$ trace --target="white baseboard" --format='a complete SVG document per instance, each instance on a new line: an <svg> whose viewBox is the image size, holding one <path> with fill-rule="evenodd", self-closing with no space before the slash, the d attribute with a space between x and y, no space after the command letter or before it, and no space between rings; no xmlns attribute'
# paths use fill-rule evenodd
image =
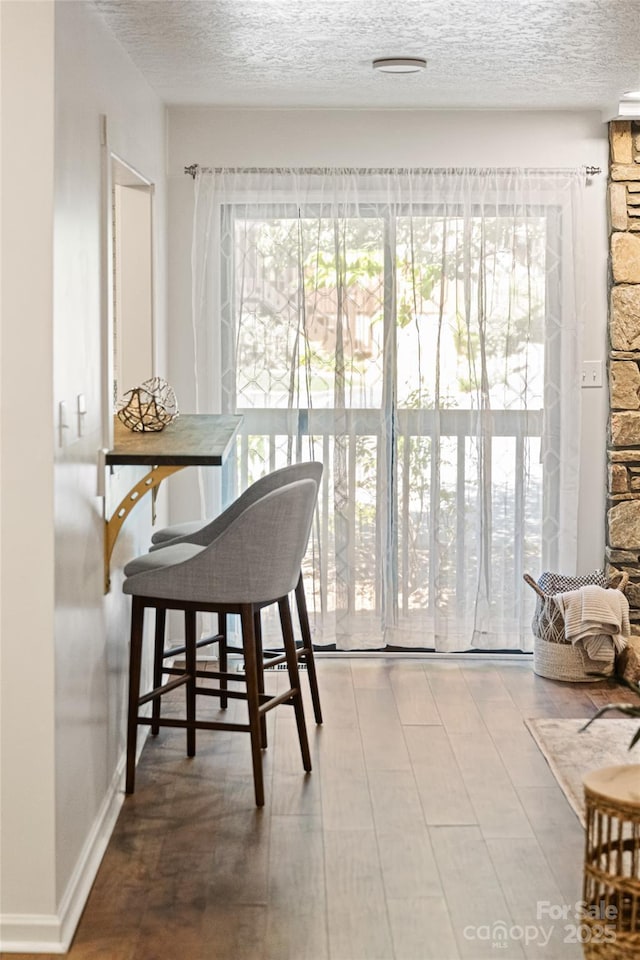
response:
<svg viewBox="0 0 640 960"><path fill-rule="evenodd" d="M62 954L68 950L68 945L64 945L61 940L61 930L59 917L55 914L47 915L25 914L1 914L0 919L0 951L2 955L10 953L45 953Z"/></svg>
<svg viewBox="0 0 640 960"><path fill-rule="evenodd" d="M62 954L68 951L116 822L123 800L122 781L126 759L124 753L118 764L107 792L83 847L60 903L57 914L48 915L26 914L0 914L0 953L47 953Z"/></svg>

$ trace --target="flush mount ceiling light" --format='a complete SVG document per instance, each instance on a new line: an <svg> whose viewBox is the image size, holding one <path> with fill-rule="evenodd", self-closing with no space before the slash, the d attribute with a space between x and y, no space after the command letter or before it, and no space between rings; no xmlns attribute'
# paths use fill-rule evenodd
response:
<svg viewBox="0 0 640 960"><path fill-rule="evenodd" d="M372 63L373 69L386 73L403 74L418 72L426 68L427 63L426 59L414 57L387 57L374 59Z"/></svg>
<svg viewBox="0 0 640 960"><path fill-rule="evenodd" d="M623 100L629 100L636 101L640 100L640 90L636 90L624 93L622 97Z"/></svg>

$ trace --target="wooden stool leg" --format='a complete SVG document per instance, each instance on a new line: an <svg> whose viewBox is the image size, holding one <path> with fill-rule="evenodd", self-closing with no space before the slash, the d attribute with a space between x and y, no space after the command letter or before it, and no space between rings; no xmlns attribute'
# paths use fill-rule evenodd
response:
<svg viewBox="0 0 640 960"><path fill-rule="evenodd" d="M187 757L195 757L196 749L196 730L195 726L196 716L196 614L194 610L185 611L185 667L187 675L186 690L187 750Z"/></svg>
<svg viewBox="0 0 640 960"><path fill-rule="evenodd" d="M264 789L262 764L259 698L254 627L254 612L252 604L246 604L241 606L241 620L242 640L245 668L246 690L250 733L254 783L255 800L257 806L264 806Z"/></svg>
<svg viewBox="0 0 640 960"><path fill-rule="evenodd" d="M312 768L304 714L304 708L300 686L298 666L289 600L287 596L278 601L289 679L290 687L295 691L292 698L295 714L301 752L305 771L310 772Z"/></svg>
<svg viewBox="0 0 640 960"><path fill-rule="evenodd" d="M261 628L261 618L260 611L256 610L254 616L254 631L256 655L256 660L258 692L263 695L265 691L264 672L264 659ZM263 713L260 718L261 744L262 749L267 749L267 732L266 717Z"/></svg>
<svg viewBox="0 0 640 960"><path fill-rule="evenodd" d="M154 651L153 676L153 688L156 689L162 684L163 674L163 662L165 638L166 616L166 609L157 607L155 611L155 628ZM155 736L159 733L160 727L158 722L161 714L161 696L152 701L152 715L151 734Z"/></svg>
<svg viewBox="0 0 640 960"><path fill-rule="evenodd" d="M218 632L222 638L218 642L218 652L219 672L227 674L228 670L227 641L227 615L221 612L218 616ZM228 698L225 694L220 697L220 705L221 709L226 709L228 705ZM227 690L228 686L228 681L225 676L219 680L221 690Z"/></svg>
<svg viewBox="0 0 640 960"><path fill-rule="evenodd" d="M130 651L128 705L126 775L125 791L128 795L133 793L135 788L135 778L137 735L137 721L139 705L144 615L145 608L141 599L135 596L132 600Z"/></svg>
<svg viewBox="0 0 640 960"><path fill-rule="evenodd" d="M303 655L303 659L306 663L311 693L315 721L318 725L323 723L315 662L305 594L302 574L301 572L295 591L296 600L303 645L307 652Z"/></svg>

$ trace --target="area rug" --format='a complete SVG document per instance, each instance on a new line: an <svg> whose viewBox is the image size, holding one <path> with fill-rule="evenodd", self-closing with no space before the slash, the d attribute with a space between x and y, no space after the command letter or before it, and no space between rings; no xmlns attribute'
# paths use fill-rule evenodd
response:
<svg viewBox="0 0 640 960"><path fill-rule="evenodd" d="M640 724L640 720L625 718L602 718L597 720L586 730L580 732L587 721L579 719L532 719L525 722L571 806L584 826L585 820L582 780L585 774L592 770L614 765L640 763L640 742L629 751L629 743Z"/></svg>

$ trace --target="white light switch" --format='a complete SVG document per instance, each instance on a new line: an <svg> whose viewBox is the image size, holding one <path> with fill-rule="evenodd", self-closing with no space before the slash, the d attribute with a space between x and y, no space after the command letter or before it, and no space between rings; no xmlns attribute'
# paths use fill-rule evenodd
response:
<svg viewBox="0 0 640 960"><path fill-rule="evenodd" d="M603 387L603 368L602 361L584 361L582 365L582 387Z"/></svg>
<svg viewBox="0 0 640 960"><path fill-rule="evenodd" d="M83 434L84 418L86 414L86 403L84 394L77 394L77 434L80 438Z"/></svg>
<svg viewBox="0 0 640 960"><path fill-rule="evenodd" d="M59 405L58 432L59 436L59 446L62 447L65 443L65 431L69 429L68 413L66 401L61 401Z"/></svg>

